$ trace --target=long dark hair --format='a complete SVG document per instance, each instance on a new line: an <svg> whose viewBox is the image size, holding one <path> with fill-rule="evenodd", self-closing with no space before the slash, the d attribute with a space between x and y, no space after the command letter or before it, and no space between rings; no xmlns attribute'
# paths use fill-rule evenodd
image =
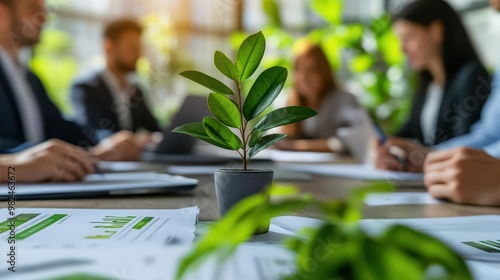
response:
<svg viewBox="0 0 500 280"><path fill-rule="evenodd" d="M451 80L464 65L471 61L479 61L479 57L473 45L461 19L457 12L444 0L417 0L406 6L401 12L393 16L393 22L400 20L406 20L423 26L428 27L434 22L441 22L443 26L444 38L442 48L443 63L446 74L446 81ZM432 78L428 71L421 72L421 86L427 87Z"/></svg>

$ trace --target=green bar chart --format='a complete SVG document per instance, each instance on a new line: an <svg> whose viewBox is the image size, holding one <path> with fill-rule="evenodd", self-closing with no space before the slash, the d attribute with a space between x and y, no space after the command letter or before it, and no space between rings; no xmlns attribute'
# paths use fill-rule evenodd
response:
<svg viewBox="0 0 500 280"><path fill-rule="evenodd" d="M495 240L497 241L491 240L484 240L486 241L467 242L463 242L463 244L465 244L480 250L490 253L500 253L500 240Z"/></svg>

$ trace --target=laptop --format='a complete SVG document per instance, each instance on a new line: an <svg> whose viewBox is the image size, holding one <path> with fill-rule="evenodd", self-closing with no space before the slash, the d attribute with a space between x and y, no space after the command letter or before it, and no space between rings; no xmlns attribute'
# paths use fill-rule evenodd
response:
<svg viewBox="0 0 500 280"><path fill-rule="evenodd" d="M173 129L186 123L201 122L204 117L213 115L208 108L206 96L200 96L188 95L183 102L178 112L173 118L170 124L163 133L164 137L161 143L152 151L145 151L142 155L142 160L146 161L163 163L192 164L214 164L227 163L235 160L235 157L218 156L214 154L199 154L195 152L195 146L200 142L193 137L172 132Z"/></svg>
<svg viewBox="0 0 500 280"><path fill-rule="evenodd" d="M356 127L343 128L337 129L337 135L340 140L346 147L353 156L355 160L362 163L369 164L370 162L369 156L370 144L370 140L374 133L373 128L370 124L369 120L367 118L362 124Z"/></svg>

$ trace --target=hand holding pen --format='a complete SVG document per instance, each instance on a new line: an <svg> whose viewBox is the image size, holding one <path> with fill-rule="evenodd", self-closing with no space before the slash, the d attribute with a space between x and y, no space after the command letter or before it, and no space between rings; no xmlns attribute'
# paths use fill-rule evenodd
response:
<svg viewBox="0 0 500 280"><path fill-rule="evenodd" d="M405 171L418 173L423 171L423 166L426 156L431 150L420 145L414 141L407 139L391 137L382 144L377 138L372 141L376 143L372 144L373 156L372 154L375 167L379 169L399 171Z"/></svg>
<svg viewBox="0 0 500 280"><path fill-rule="evenodd" d="M424 147L412 140L394 137L388 138L378 124L372 115L371 119L376 138L372 140L372 156L375 167L379 169L400 171L421 172L423 171L423 166L426 156L430 151L430 149Z"/></svg>

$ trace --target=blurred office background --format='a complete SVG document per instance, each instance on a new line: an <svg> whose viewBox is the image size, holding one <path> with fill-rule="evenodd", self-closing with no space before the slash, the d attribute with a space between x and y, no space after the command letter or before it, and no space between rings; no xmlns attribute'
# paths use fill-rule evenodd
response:
<svg viewBox="0 0 500 280"><path fill-rule="evenodd" d="M180 71L195 68L221 78L213 65L213 54L217 49L230 54L235 52L235 46L241 42L245 35L263 29L269 43L264 66L278 64L290 67L294 46L300 38L306 37L315 42L322 44L339 79L347 89L358 96L364 106L376 113L385 123L389 130L395 130L405 118L409 108L409 99L415 78L408 69L396 39L392 33L388 13L395 12L410 0L84 0L47 0L49 19L40 44L26 55L33 69L44 81L51 97L64 113L72 114L68 99L69 88L74 79L104 66L101 37L103 26L112 19L123 17L137 17L146 27L144 38L145 53L138 66L138 76L147 90L148 98L155 114L163 124L167 123L186 93L207 93L177 76ZM492 70L497 61L500 43L500 16L495 14L489 6L488 0L448 0L460 12L485 64Z"/></svg>

